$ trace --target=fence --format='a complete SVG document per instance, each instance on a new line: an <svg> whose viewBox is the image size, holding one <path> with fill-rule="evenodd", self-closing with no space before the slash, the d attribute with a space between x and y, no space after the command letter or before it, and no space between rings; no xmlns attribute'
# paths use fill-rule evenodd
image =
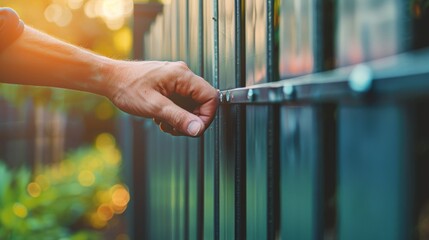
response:
<svg viewBox="0 0 429 240"><path fill-rule="evenodd" d="M425 1L371 0L233 0L172 0L167 4L139 4L135 6L135 57L148 60L183 60L196 72L221 91L220 96L221 105L215 120L203 137L196 139L169 136L160 132L150 121L134 122L134 189L135 239L403 239L427 239L429 235L429 180L429 129L427 109L429 86L428 50L415 50L428 46L428 16ZM145 11L158 12L151 24Z"/></svg>

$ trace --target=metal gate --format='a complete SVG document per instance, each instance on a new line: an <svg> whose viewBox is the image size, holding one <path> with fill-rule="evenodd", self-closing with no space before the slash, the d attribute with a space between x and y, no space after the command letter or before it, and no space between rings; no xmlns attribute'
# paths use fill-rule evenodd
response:
<svg viewBox="0 0 429 240"><path fill-rule="evenodd" d="M219 89L221 106L213 123L202 138L195 139L169 136L160 132L150 121L134 121L134 203L135 239L357 239L427 239L429 235L429 117L427 111L429 91L429 50L421 49L429 44L429 22L425 1L381 0L171 0L162 5L152 3L135 5L135 59L186 61L191 69Z"/></svg>

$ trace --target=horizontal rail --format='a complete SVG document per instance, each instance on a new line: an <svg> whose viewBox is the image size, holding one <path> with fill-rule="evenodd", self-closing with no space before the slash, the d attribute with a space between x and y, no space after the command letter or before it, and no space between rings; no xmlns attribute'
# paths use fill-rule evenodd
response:
<svg viewBox="0 0 429 240"><path fill-rule="evenodd" d="M336 101L349 98L355 98L360 96L375 95L398 97L414 97L429 94L429 49L426 49L417 51L404 53L390 57L324 72L312 74L271 83L259 84L247 87L223 90L219 92L219 100L221 104L248 104L281 103L305 101Z"/></svg>

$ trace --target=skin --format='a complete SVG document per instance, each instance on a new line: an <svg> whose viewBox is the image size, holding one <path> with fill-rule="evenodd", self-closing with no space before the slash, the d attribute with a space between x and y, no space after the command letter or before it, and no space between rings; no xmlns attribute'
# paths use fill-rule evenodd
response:
<svg viewBox="0 0 429 240"><path fill-rule="evenodd" d="M200 136L213 120L218 105L217 91L203 79L192 72L184 62L132 61L124 61L107 58L66 43L26 26L22 35L0 54L0 82L5 83L57 87L88 92L104 96L111 100L119 109L131 114L147 118L152 118L159 125L161 130L173 135Z"/></svg>

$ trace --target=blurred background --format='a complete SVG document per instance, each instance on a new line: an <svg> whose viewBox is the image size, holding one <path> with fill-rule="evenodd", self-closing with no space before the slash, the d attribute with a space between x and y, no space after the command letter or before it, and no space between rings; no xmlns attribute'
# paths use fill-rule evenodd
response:
<svg viewBox="0 0 429 240"><path fill-rule="evenodd" d="M47 88L0 84L0 239L114 239L121 240L130 239L128 232L127 218L124 214L130 199L130 191L124 175L124 163L131 160L123 156L121 146L117 145L119 123L122 116L107 99L86 93ZM134 2L150 2L127 0L41 0L37 1L15 0L0 0L0 6L14 8L26 24L58 38L109 57L120 59L127 59L131 57L132 39L131 20Z"/></svg>

